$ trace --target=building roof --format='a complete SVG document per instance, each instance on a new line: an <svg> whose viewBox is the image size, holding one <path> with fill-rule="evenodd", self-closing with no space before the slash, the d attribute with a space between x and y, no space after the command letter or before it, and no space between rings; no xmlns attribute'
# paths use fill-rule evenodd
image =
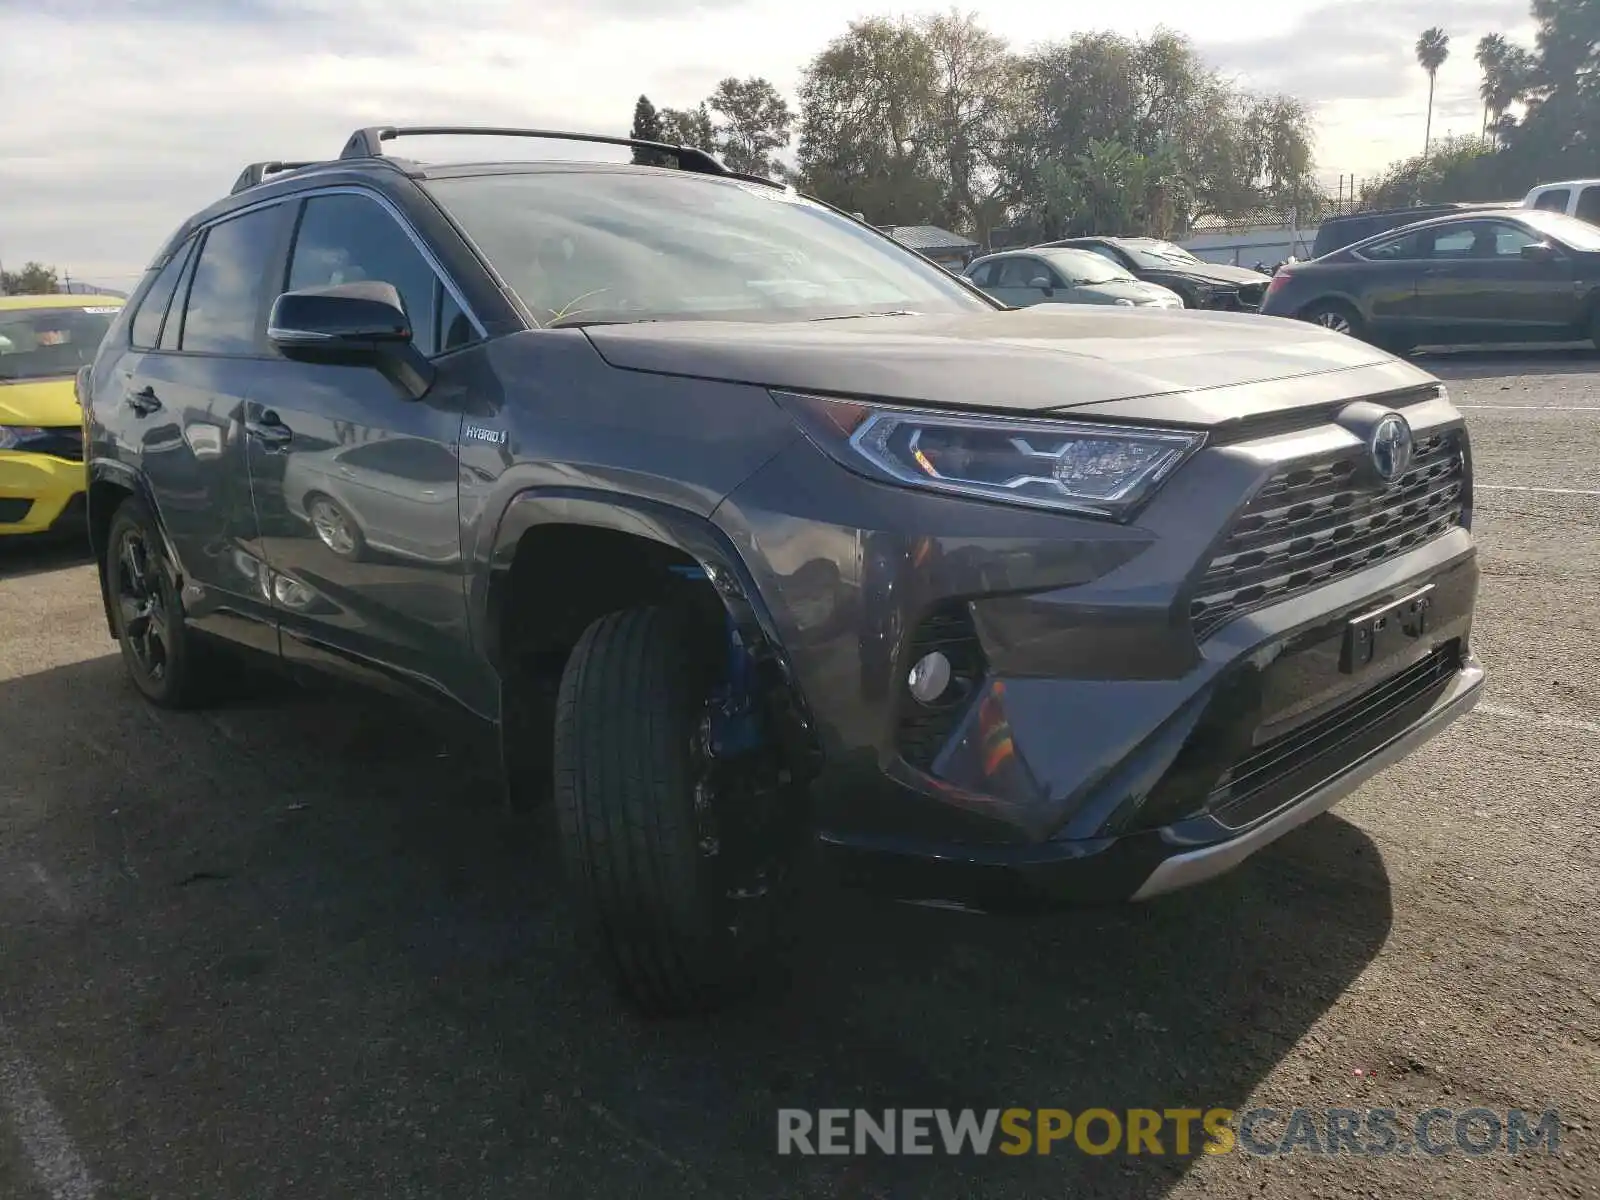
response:
<svg viewBox="0 0 1600 1200"><path fill-rule="evenodd" d="M885 231L896 240L917 251L940 250L965 250L977 248L978 243L954 233L929 225L897 226L886 227Z"/></svg>

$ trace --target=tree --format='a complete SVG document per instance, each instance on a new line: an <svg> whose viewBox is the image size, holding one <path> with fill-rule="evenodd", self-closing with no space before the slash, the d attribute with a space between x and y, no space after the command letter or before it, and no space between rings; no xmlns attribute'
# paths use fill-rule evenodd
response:
<svg viewBox="0 0 1600 1200"><path fill-rule="evenodd" d="M691 109L662 108L658 114L661 132L661 140L669 144L709 150L714 149L717 139L715 124L705 102Z"/></svg>
<svg viewBox="0 0 1600 1200"><path fill-rule="evenodd" d="M1013 197L1012 184L999 165L1006 136L1015 123L1020 67L1005 41L981 27L974 16L951 9L947 14L927 16L916 22L915 31L925 49L931 85L925 98L929 105L928 127L939 154L944 186L943 223L953 227L968 225L985 241L994 217L1001 214Z"/></svg>
<svg viewBox="0 0 1600 1200"><path fill-rule="evenodd" d="M634 139L648 141L661 141L663 135L661 120L654 105L646 95L641 94L636 102L629 136ZM661 155L647 150L635 149L633 153L633 162L643 165L658 165Z"/></svg>
<svg viewBox="0 0 1600 1200"><path fill-rule="evenodd" d="M772 177L782 175L785 168L773 153L788 146L794 117L787 102L769 81L758 76L743 80L728 76L720 82L706 104L716 123L714 146L728 166L735 171Z"/></svg>
<svg viewBox="0 0 1600 1200"><path fill-rule="evenodd" d="M803 186L848 211L860 211L877 224L917 224L934 220L944 206L944 190L935 160L936 140L933 118L937 74L931 49L916 29L907 21L873 18L852 22L844 34L832 40L808 65L801 80L798 160Z"/></svg>
<svg viewBox="0 0 1600 1200"><path fill-rule="evenodd" d="M1440 27L1431 27L1420 35L1415 46L1416 60L1429 77L1429 93L1423 154L1426 159L1431 139L1431 122L1437 73L1449 56L1449 37Z"/></svg>
<svg viewBox="0 0 1600 1200"><path fill-rule="evenodd" d="M57 269L35 261L29 261L17 272L0 270L0 295L30 295L53 294L59 290L59 279Z"/></svg>

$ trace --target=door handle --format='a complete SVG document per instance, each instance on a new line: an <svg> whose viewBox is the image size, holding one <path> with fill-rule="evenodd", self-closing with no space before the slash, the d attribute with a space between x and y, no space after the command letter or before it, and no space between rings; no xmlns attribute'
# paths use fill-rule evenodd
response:
<svg viewBox="0 0 1600 1200"><path fill-rule="evenodd" d="M292 441L293 431L281 421L277 414L269 410L263 413L259 420L246 420L245 425L246 434L259 442L270 450L282 448Z"/></svg>
<svg viewBox="0 0 1600 1200"><path fill-rule="evenodd" d="M162 405L153 388L147 385L139 391L128 395L125 399L125 405L141 416L153 413L161 409Z"/></svg>

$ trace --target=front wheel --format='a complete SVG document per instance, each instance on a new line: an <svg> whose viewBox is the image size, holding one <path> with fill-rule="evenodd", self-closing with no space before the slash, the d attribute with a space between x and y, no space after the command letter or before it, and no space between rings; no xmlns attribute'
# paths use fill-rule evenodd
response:
<svg viewBox="0 0 1600 1200"><path fill-rule="evenodd" d="M1589 337L1596 349L1600 351L1600 301L1596 301L1591 308L1589 323Z"/></svg>
<svg viewBox="0 0 1600 1200"><path fill-rule="evenodd" d="M767 978L776 966L789 914L796 839L781 818L797 811L783 790L751 787L755 775L738 761L719 761L713 730L718 691L716 641L697 636L691 623L670 609L644 608L610 614L590 625L568 659L558 695L554 743L555 798L567 871L596 933L609 971L626 997L647 1013L680 1014L708 1009Z"/></svg>
<svg viewBox="0 0 1600 1200"><path fill-rule="evenodd" d="M147 699L163 707L186 708L202 705L213 693L216 676L208 650L184 623L174 572L155 521L141 501L131 497L123 501L112 517L106 543L105 577L115 635L132 682Z"/></svg>

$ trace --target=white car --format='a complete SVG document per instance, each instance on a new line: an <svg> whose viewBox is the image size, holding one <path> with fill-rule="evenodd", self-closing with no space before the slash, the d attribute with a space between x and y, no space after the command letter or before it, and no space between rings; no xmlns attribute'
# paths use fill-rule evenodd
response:
<svg viewBox="0 0 1600 1200"><path fill-rule="evenodd" d="M1539 185L1531 190L1521 203L1523 207L1563 213L1600 226L1600 179L1580 179Z"/></svg>

